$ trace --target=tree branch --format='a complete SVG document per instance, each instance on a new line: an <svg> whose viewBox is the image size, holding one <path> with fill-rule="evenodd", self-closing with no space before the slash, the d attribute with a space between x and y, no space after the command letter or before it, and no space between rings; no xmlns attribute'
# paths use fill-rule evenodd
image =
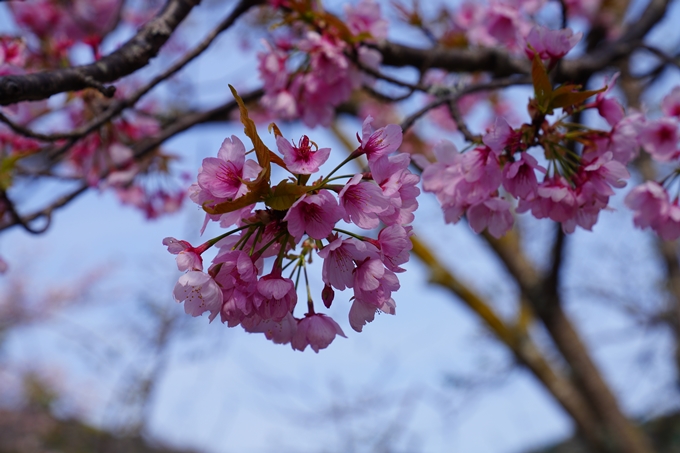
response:
<svg viewBox="0 0 680 453"><path fill-rule="evenodd" d="M170 37L176 28L198 2L198 0L168 0L161 12L153 19L143 26L137 34L117 50L92 64L31 74L0 77L0 105L7 105L22 101L44 99L61 92L75 91L113 81L130 74L147 65L151 59L157 55L160 49ZM114 94L107 87L107 93Z"/></svg>
<svg viewBox="0 0 680 453"><path fill-rule="evenodd" d="M506 77L518 74L530 74L531 63L525 58L517 58L498 48L452 49L446 49L438 47L429 49L417 48L390 42L384 42L377 47L383 56L383 64L396 67L411 66L418 68L438 68L458 73L483 71L491 73L495 77ZM553 77L558 84L568 81L579 82L600 71L629 55L642 41L644 37L665 15L669 0L652 0L640 17L635 20L617 40L597 46L593 51L579 58L563 61Z"/></svg>
<svg viewBox="0 0 680 453"><path fill-rule="evenodd" d="M586 441L597 451L603 451L607 449L597 429L598 422L588 405L579 392L569 380L558 374L546 360L531 339L523 331L511 328L504 322L482 298L459 281L447 270L428 248L415 234L411 239L413 244L412 253L420 259L430 270L430 281L445 288L452 293L478 315L485 323L499 340L511 350L519 362L526 366L536 378L540 381L575 422L579 431Z"/></svg>

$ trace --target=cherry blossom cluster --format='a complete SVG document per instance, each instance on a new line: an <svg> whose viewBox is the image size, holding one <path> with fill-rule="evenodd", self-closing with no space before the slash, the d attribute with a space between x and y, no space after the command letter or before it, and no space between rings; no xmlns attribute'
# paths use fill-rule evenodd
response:
<svg viewBox="0 0 680 453"><path fill-rule="evenodd" d="M401 127L393 124L373 131L369 116L364 122L359 146L340 165L309 183L330 156L331 148L320 148L306 136L290 142L274 127L279 156L266 149L254 131L254 123L244 122L257 152L258 160L246 159L246 147L236 135L225 139L216 156L204 159L196 181L189 190L191 199L207 211L205 223L213 221L229 231L195 248L185 241L167 237L163 242L171 253L177 255L177 267L184 272L174 289L175 300L183 303L187 314L199 316L207 312L211 321L218 317L230 327L240 325L248 332L261 333L276 343L290 344L295 350L304 350L308 345L316 352L328 346L337 335L346 336L334 319L319 312L319 300L329 309L337 291L352 290L349 324L358 332L380 312L395 314L395 302L391 295L400 287L397 275L409 258L411 227L417 203L419 177L409 171L410 157L405 154L392 154L402 143ZM307 266L317 257L323 261L321 276L324 286L320 296L312 296ZM360 173L335 176L345 165L359 156L367 156L368 170ZM271 188L268 180L273 162L292 175ZM380 230L375 239L339 227L341 221L364 230ZM213 246L219 250L205 273L201 254ZM306 304L298 308L298 293L306 294Z"/></svg>
<svg viewBox="0 0 680 453"><path fill-rule="evenodd" d="M10 2L10 7L16 22L19 26L30 31L49 47L51 56L64 58L68 56L67 51L77 42L82 42L92 47L96 54L104 36L114 29L121 16L122 0L78 0L67 2L63 2L48 0L38 0L29 2Z"/></svg>
<svg viewBox="0 0 680 453"><path fill-rule="evenodd" d="M630 175L625 167L637 153L636 143L628 140L634 118L624 118L623 107L614 99L605 97L609 88L596 91L583 91L574 85L566 85L553 89L546 72L576 44L575 35L569 30L551 30L535 27L528 34L526 54L532 61L536 96L528 103L531 121L513 129L501 116L475 146L461 154L453 143L445 141L435 145L436 163L420 157L417 162L423 167L423 190L436 194L448 223L457 223L465 214L471 228L477 233L487 230L494 237L500 237L513 227L513 204L517 213L530 212L537 218L548 218L561 224L564 232L572 233L577 226L590 230L597 221L600 211L607 207L614 188L622 188ZM569 114L595 108L612 127L609 131L596 130L568 122ZM580 153L576 146L569 147L569 142L580 145ZM596 99L589 104L584 102L592 96Z"/></svg>
<svg viewBox="0 0 680 453"><path fill-rule="evenodd" d="M680 85L665 96L661 104L662 118L650 119L639 113L631 116L627 124L625 138L639 148L644 149L662 169L671 169L668 175L662 182L648 181L634 188L627 196L625 200L626 205L634 211L634 224L640 228L651 228L664 240L673 240L680 237L680 215L678 177L680 173L680 153L678 128L680 124Z"/></svg>
<svg viewBox="0 0 680 453"><path fill-rule="evenodd" d="M264 81L265 94L262 99L262 104L274 117L284 119L300 119L311 128L317 125L329 126L334 114L335 107L348 100L353 90L370 81L360 72L353 60L368 67L377 68L381 60L380 54L375 50L360 44L385 39L387 35L387 21L381 17L380 6L373 0L363 0L355 6L345 5L346 18L345 22L323 10L310 8L310 2L290 0L273 2L285 15L287 21L294 21L296 26L287 28L271 42L265 42L266 50L258 55L260 78Z"/></svg>
<svg viewBox="0 0 680 453"><path fill-rule="evenodd" d="M115 191L122 203L139 208L148 219L176 211L186 195L180 185L168 172L168 163L173 158L158 151L140 163L131 148L134 143L160 131L160 124L153 114L155 106L150 103L140 103L135 111L129 111L78 139L44 141L26 137L12 130L5 124L0 124L0 159L19 160L32 154L48 152L58 163L53 172L55 177L86 180L91 186ZM108 0L63 2L55 0L40 0L32 2L11 2L9 9L23 33L19 36L0 36L0 75L19 75L65 65L70 59L70 50L77 43L84 43L92 48L95 59L99 57L99 47L104 37L114 29L123 15L126 19L139 5L122 10L124 2L120 0ZM43 101L17 104L2 108L2 114L17 125L49 135L53 127L44 128L42 119L56 113L61 113L60 133L66 125L69 129L76 129L94 120L108 108L112 101L93 88L72 94L60 105ZM131 85L119 84L113 102L123 99Z"/></svg>

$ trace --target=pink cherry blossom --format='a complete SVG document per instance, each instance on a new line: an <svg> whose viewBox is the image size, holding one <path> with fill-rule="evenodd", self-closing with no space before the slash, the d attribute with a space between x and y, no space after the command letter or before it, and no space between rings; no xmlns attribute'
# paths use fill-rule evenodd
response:
<svg viewBox="0 0 680 453"><path fill-rule="evenodd" d="M548 60L555 62L563 57L579 42L582 37L582 32L574 34L572 30L568 28L557 30L552 30L536 24L531 30L526 38L526 45L525 52L529 59L532 59L536 53L542 60Z"/></svg>
<svg viewBox="0 0 680 453"><path fill-rule="evenodd" d="M177 302L184 302L185 312L194 317L200 316L207 311L211 313L209 317L211 322L219 312L222 305L222 291L216 282L207 274L197 271L190 271L180 276L173 292L174 297Z"/></svg>
<svg viewBox="0 0 680 453"><path fill-rule="evenodd" d="M673 118L662 118L651 121L648 121L641 131L640 140L644 149L656 159L663 161L667 161L675 157L678 151L678 122Z"/></svg>
<svg viewBox="0 0 680 453"><path fill-rule="evenodd" d="M680 207L676 199L674 202L669 205L667 215L660 223L656 229L656 231L661 238L665 240L674 240L680 238Z"/></svg>
<svg viewBox="0 0 680 453"><path fill-rule="evenodd" d="M167 246L170 253L177 255L176 259L178 268L181 271L191 270L202 271L203 267L201 255L196 250L190 243L170 237L163 238L163 245Z"/></svg>
<svg viewBox="0 0 680 453"><path fill-rule="evenodd" d="M515 132L503 117L497 116L494 126L483 138L483 143L487 146L498 156L507 148L512 153L517 150L521 135L519 132Z"/></svg>
<svg viewBox="0 0 680 453"><path fill-rule="evenodd" d="M394 302L391 297L391 293L398 290L400 286L398 278L395 273L388 269L379 269L379 266L383 266L379 260L371 260L369 259L360 264L355 272L355 280L353 289L355 299L378 308L382 307L386 304L395 306Z"/></svg>
<svg viewBox="0 0 680 453"><path fill-rule="evenodd" d="M261 277L257 283L257 291L254 297L254 302L258 313L263 320L272 320L276 322L280 322L288 314L292 311L297 302L297 296L294 283L290 279L281 277L280 271Z"/></svg>
<svg viewBox="0 0 680 453"><path fill-rule="evenodd" d="M547 178L539 185L535 195L531 196L527 199L520 199L516 211L520 213L530 210L537 219L548 218L554 221L563 223L572 220L576 217L578 209L577 195L566 180L563 177L557 176L555 177Z"/></svg>
<svg viewBox="0 0 680 453"><path fill-rule="evenodd" d="M347 19L347 24L349 28L354 34L358 35L362 33L368 33L374 40L383 40L387 38L388 26L388 22L382 17L379 4L373 0L362 0L354 6L345 4L345 12Z"/></svg>
<svg viewBox="0 0 680 453"><path fill-rule="evenodd" d="M493 2L488 5L474 4L468 3L464 12L458 19L458 23L467 29L467 37L472 43L484 46L495 46L500 45L512 50L517 48L518 36L526 34L528 24L522 17L517 7L510 4L498 2Z"/></svg>
<svg viewBox="0 0 680 453"><path fill-rule="evenodd" d="M412 173L408 168L410 161L410 156L406 154L399 154L391 156L385 156L368 162L374 179L382 189L384 195L392 205L384 212L378 213L378 217L387 225L396 224L406 225L414 220L414 211L418 208L417 196L421 193L417 185L420 180L419 176Z"/></svg>
<svg viewBox="0 0 680 453"><path fill-rule="evenodd" d="M308 345L317 353L321 349L326 349L334 339L337 334L346 338L346 336L338 324L332 318L322 314L309 314L304 318L298 321L297 330L291 341L291 345L295 350L304 351Z"/></svg>
<svg viewBox="0 0 680 453"><path fill-rule="evenodd" d="M680 118L680 86L675 86L663 99L661 105L662 112L667 116L673 117Z"/></svg>
<svg viewBox="0 0 680 453"><path fill-rule="evenodd" d="M329 157L331 148L323 148L312 151L309 138L305 135L299 142L298 146L292 146L286 139L281 136L277 137L276 141L279 152L283 155L284 162L289 170L294 173L308 175L317 172L319 168Z"/></svg>
<svg viewBox="0 0 680 453"><path fill-rule="evenodd" d="M625 204L635 212L633 220L635 225L640 228L645 228L650 227L656 230L668 215L670 208L670 203L667 191L655 181L648 181L632 189L625 198Z"/></svg>
<svg viewBox="0 0 680 453"><path fill-rule="evenodd" d="M380 259L373 258L365 260L358 265L354 272L354 278L353 287L358 288L362 290L369 291L377 289L380 285L380 281L384 275L386 270L383 263Z"/></svg>
<svg viewBox="0 0 680 453"><path fill-rule="evenodd" d="M510 203L504 199L498 198L491 198L471 206L467 209L467 216L469 224L475 233L479 234L486 228L493 237L500 238L512 228L514 221L510 208Z"/></svg>
<svg viewBox="0 0 680 453"><path fill-rule="evenodd" d="M593 189L598 193L605 196L610 196L614 194L612 187L619 188L625 187L626 183L625 180L631 177L625 166L613 158L613 153L608 151L583 167L581 175L586 180L581 183L592 185Z"/></svg>
<svg viewBox="0 0 680 453"><path fill-rule="evenodd" d="M366 154L370 162L391 153L398 149L402 142L402 132L401 127L395 124L390 124L373 132L371 125L373 119L370 115L363 121L362 132L362 136L360 140L361 145L359 149L362 154Z"/></svg>
<svg viewBox="0 0 680 453"><path fill-rule="evenodd" d="M243 320L242 325L247 332L254 333L264 333L266 338L272 341L276 344L287 344L291 342L297 330L297 320L293 317L291 313L287 313L280 322L269 319L265 321L256 315Z"/></svg>
<svg viewBox="0 0 680 453"><path fill-rule="evenodd" d="M222 323L227 323L231 327L241 322L244 317L252 314L255 310L254 299L253 297L257 288L259 269L248 254L241 250L230 250L217 255L210 270L216 272L215 279L223 290L223 304L221 312Z"/></svg>
<svg viewBox="0 0 680 453"><path fill-rule="evenodd" d="M376 313L381 312L394 315L396 313L396 309L393 299L386 300L380 307L377 307L372 304L366 303L356 298L353 302L349 312L349 319L350 325L356 332L362 332L363 328L365 324L373 321Z"/></svg>
<svg viewBox="0 0 680 453"><path fill-rule="evenodd" d="M519 198L526 198L535 193L538 187L538 183L535 171L537 170L546 174L546 169L538 164L537 160L527 152L523 152L518 160L514 162L506 164L503 170L503 179L502 183L504 188L512 195Z"/></svg>
<svg viewBox="0 0 680 453"><path fill-rule="evenodd" d="M305 233L315 239L323 239L331 233L336 224L344 215L343 209L339 205L329 190L319 190L318 194L305 194L294 203L285 215L284 220L288 222L288 230L294 237L298 242Z"/></svg>
<svg viewBox="0 0 680 453"><path fill-rule="evenodd" d="M409 260L410 255L409 253L413 246L410 237L412 234L412 228L399 225L391 225L382 229L379 234L377 241L383 262L387 268L394 272L404 272L405 270L399 266L405 263Z"/></svg>
<svg viewBox="0 0 680 453"><path fill-rule="evenodd" d="M352 238L345 239L337 237L317 253L323 259L322 278L325 283L339 290L352 287L354 283L354 278L355 262L359 261L363 261L370 258L378 258L379 254L376 247L368 243Z"/></svg>
<svg viewBox="0 0 680 453"><path fill-rule="evenodd" d="M639 113L635 113L625 117L614 127L610 137L611 143L609 148L613 153L614 159L625 165L638 156L641 145L640 135L645 126L645 121L643 115Z"/></svg>
<svg viewBox="0 0 680 453"><path fill-rule="evenodd" d="M360 79L357 76L355 68L351 66L344 52L346 46L344 42L327 35L320 35L315 32L308 32L305 38L298 42L299 49L307 53L310 57L309 70L295 79L290 89L292 93L298 93L298 106L301 110L300 115L304 123L311 127L318 125L329 126L331 121L335 107L348 99L353 89L357 86Z"/></svg>
<svg viewBox="0 0 680 453"><path fill-rule="evenodd" d="M611 79L605 78L605 83L607 86L606 90L597 94L595 102L598 112L608 123L612 127L618 124L623 118L625 114L624 108L616 99L604 97L612 90L619 75L618 71L617 73L613 75Z"/></svg>
<svg viewBox="0 0 680 453"><path fill-rule="evenodd" d="M377 227L380 222L378 215L385 212L390 206L390 202L383 194L382 188L373 182L362 182L363 175L357 173L343 188L339 194L340 205L342 206L345 212L344 219L347 222L352 222L358 226L365 229L372 229Z"/></svg>
<svg viewBox="0 0 680 453"><path fill-rule="evenodd" d="M262 169L254 160L245 160L245 147L239 138L233 135L231 139L226 138L219 149L217 158L205 158L198 175L198 185L212 196L218 199L232 199L240 197L248 191L247 186L243 183L244 179L248 180L256 178Z"/></svg>

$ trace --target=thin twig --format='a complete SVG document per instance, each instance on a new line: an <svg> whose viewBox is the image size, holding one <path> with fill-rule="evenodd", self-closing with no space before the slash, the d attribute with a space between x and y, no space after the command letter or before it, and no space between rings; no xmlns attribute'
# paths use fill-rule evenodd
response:
<svg viewBox="0 0 680 453"><path fill-rule="evenodd" d="M512 77L492 80L488 82L471 85L447 95L441 96L412 114L401 123L402 130L405 132L412 127L415 122L431 110L450 102L456 102L465 95L481 91L493 90L510 86L530 84L531 80L527 77L518 77L514 76Z"/></svg>

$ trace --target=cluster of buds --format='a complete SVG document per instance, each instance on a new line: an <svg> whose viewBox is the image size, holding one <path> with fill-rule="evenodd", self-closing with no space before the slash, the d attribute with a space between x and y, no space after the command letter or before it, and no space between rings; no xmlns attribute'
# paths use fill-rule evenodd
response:
<svg viewBox="0 0 680 453"><path fill-rule="evenodd" d="M446 222L455 223L465 214L472 229L478 233L485 229L494 237L501 237L512 227L514 218L511 212L511 200L516 201L516 212L530 212L537 218L548 218L561 224L564 232L572 233L577 226L590 230L597 221L599 212L607 207L614 188L622 188L630 175L625 167L637 151L635 144L623 139L628 130L622 107L613 99L605 98L606 88L596 91L583 91L579 86L566 84L554 89L548 75L548 69L576 43L571 30L551 31L536 29L529 33L526 55L532 59L532 73L535 96L529 103L530 122L513 129L502 116L497 118L494 126L481 139L479 145L461 154L451 142L442 142L435 146L436 164L420 157L419 163L423 168L423 190L435 193L444 211ZM569 121L570 115L588 109L596 109L613 127L610 131L595 130ZM548 119L560 108L563 114L551 123ZM595 94L596 100L588 105L584 102ZM569 143L580 145L580 154L577 146L568 147ZM540 155L533 156L529 151L539 151Z"/></svg>
<svg viewBox="0 0 680 453"><path fill-rule="evenodd" d="M276 343L290 343L293 349L304 350L308 345L317 352L330 344L336 335L344 336L342 329L331 317L318 312L311 293L307 268L315 254L323 260L322 277L324 288L319 299L330 309L336 291L353 289L349 320L351 327L358 332L380 311L394 315L396 306L391 294L399 288L398 274L409 257L411 226L417 205L419 177L408 170L410 159L406 154L391 155L401 144L402 132L399 126L392 124L373 132L370 116L365 120L359 146L337 167L310 183L311 177L329 157L331 148L320 148L305 135L294 144L284 138L276 126L272 126L280 156L270 151L261 140L240 98L232 88L240 108L245 131L253 143L257 160L246 159L246 146L235 136L225 139L216 157L205 158L189 196L207 212L204 226L210 221L218 222L222 228L233 229L196 247L172 237L162 241L177 258L178 269L187 272L180 277L174 291L175 300L184 303L186 313L196 317L208 312L211 321L218 316L231 327L241 324L246 331L262 333ZM368 158L368 172L335 176L340 169L360 155ZM375 239L338 228L340 220L367 231L383 226ZM281 167L292 175L272 187L270 181L272 163ZM302 318L295 315L303 275L307 301ZM218 251L207 271L203 271L202 254L214 245ZM272 263L265 275L266 262Z"/></svg>

